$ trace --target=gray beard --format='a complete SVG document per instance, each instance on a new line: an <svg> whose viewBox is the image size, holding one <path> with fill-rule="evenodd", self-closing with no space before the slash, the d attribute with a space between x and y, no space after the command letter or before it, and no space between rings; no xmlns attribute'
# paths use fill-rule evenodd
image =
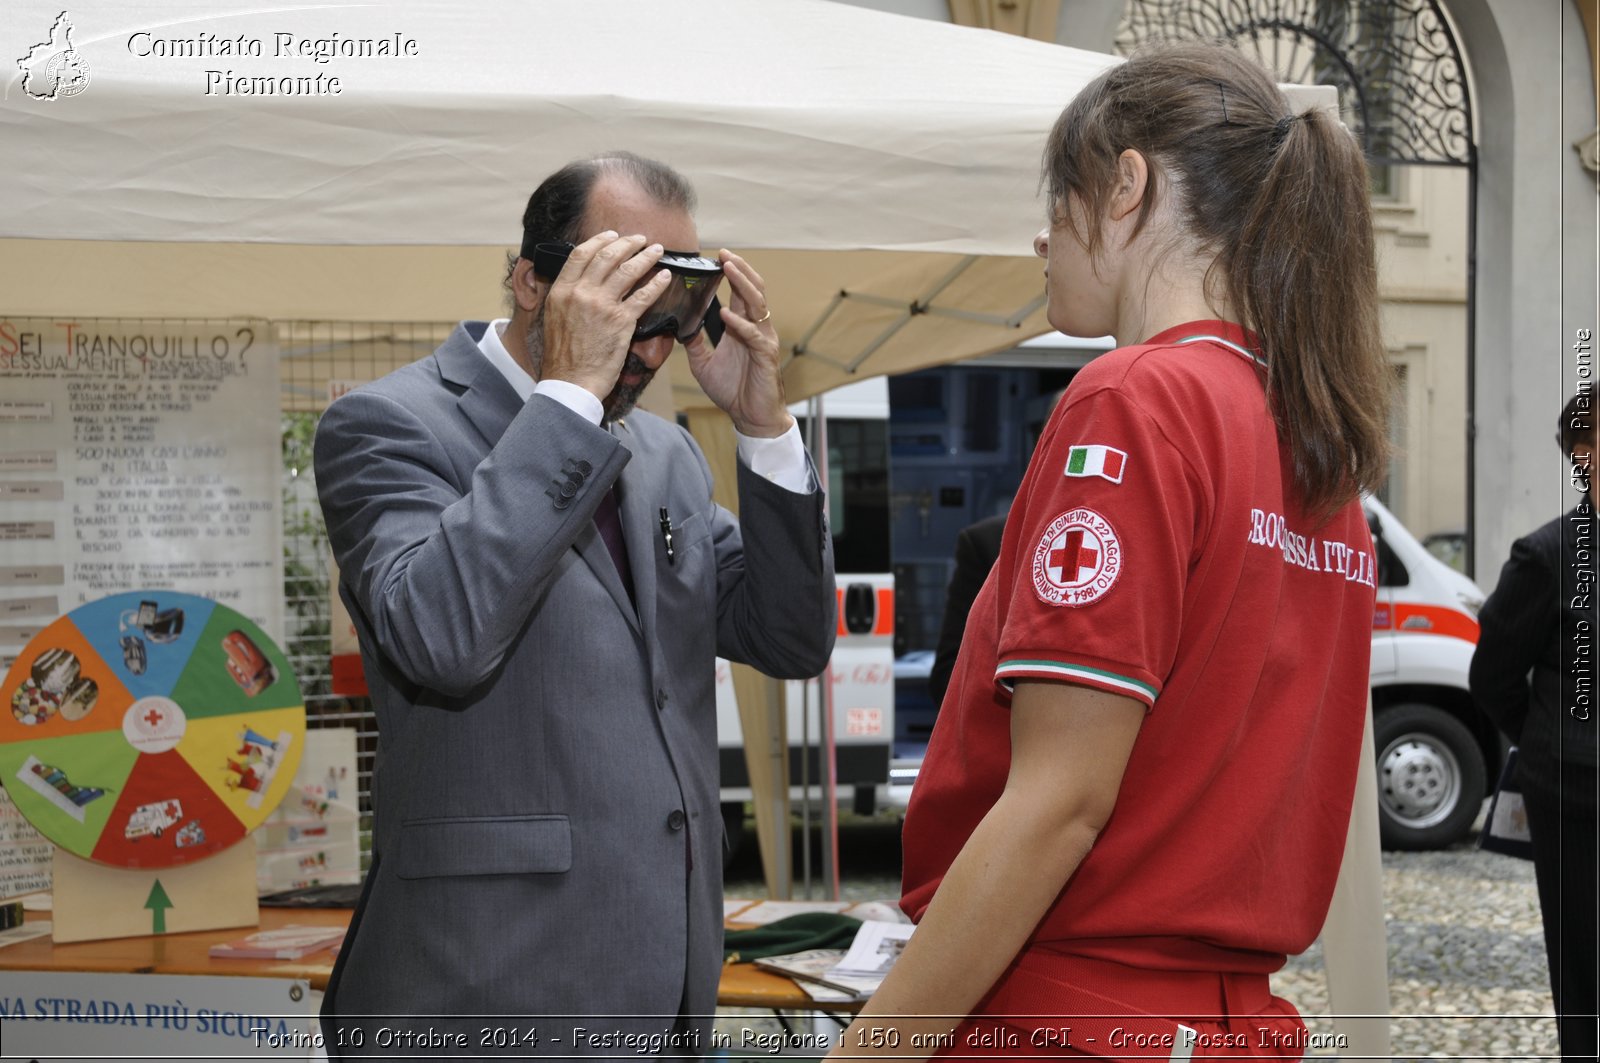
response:
<svg viewBox="0 0 1600 1063"><path fill-rule="evenodd" d="M630 349L618 375L618 381L602 401L603 411L601 425L607 426L623 418L634 409L642 392L650 383L655 373ZM525 338L525 350L533 377L537 380L541 378L543 354L543 339L544 311L542 306ZM638 373L642 377L637 385L626 386L621 383L621 376Z"/></svg>

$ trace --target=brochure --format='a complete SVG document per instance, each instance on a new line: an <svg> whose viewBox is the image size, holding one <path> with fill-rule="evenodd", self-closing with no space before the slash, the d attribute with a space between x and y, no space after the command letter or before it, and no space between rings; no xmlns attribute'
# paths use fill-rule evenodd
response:
<svg viewBox="0 0 1600 1063"><path fill-rule="evenodd" d="M915 928L910 924L870 920L863 922L849 950L819 949L755 959L755 966L793 977L809 994L812 984L850 995L842 999L864 1001L875 992L899 956ZM836 997L817 997L813 999L841 999Z"/></svg>
<svg viewBox="0 0 1600 1063"><path fill-rule="evenodd" d="M337 947L345 935L345 928L334 926L307 926L291 925L272 930L260 931L234 941L216 944L209 948L210 956L216 958L258 958L294 960L313 953Z"/></svg>
<svg viewBox="0 0 1600 1063"><path fill-rule="evenodd" d="M754 963L758 967L791 977L810 992L805 983L811 983L842 993L845 1000L866 1000L881 981L881 977L852 978L833 976L832 971L847 953L839 949L814 949L796 953L755 959Z"/></svg>
<svg viewBox="0 0 1600 1063"><path fill-rule="evenodd" d="M879 983L900 955L915 928L914 925L879 921L864 921L846 955L830 972L830 977L841 979L876 979Z"/></svg>

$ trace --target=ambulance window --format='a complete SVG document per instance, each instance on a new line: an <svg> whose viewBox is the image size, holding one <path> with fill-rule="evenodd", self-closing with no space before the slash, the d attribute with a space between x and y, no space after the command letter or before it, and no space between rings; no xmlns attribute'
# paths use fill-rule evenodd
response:
<svg viewBox="0 0 1600 1063"><path fill-rule="evenodd" d="M1376 538L1377 552L1378 580L1379 586L1406 586L1409 582L1409 574L1404 564L1380 534Z"/></svg>

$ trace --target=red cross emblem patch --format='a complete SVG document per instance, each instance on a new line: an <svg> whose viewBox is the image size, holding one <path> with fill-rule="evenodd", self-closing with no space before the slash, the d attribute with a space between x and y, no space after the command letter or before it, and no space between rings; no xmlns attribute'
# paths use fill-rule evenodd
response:
<svg viewBox="0 0 1600 1063"><path fill-rule="evenodd" d="M1032 567L1033 585L1040 600L1050 605L1083 606L1100 599L1118 579L1122 565L1120 540L1108 521L1092 509L1078 508L1059 515L1046 529L1035 551Z"/></svg>

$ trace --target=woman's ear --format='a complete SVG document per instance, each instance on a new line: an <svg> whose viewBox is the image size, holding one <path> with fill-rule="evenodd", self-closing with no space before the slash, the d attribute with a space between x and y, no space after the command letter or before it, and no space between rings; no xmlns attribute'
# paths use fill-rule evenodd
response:
<svg viewBox="0 0 1600 1063"><path fill-rule="evenodd" d="M1115 221L1121 221L1143 204L1151 182L1151 174L1147 158L1134 149L1126 149L1119 155L1116 166L1116 181L1108 205L1110 218Z"/></svg>

